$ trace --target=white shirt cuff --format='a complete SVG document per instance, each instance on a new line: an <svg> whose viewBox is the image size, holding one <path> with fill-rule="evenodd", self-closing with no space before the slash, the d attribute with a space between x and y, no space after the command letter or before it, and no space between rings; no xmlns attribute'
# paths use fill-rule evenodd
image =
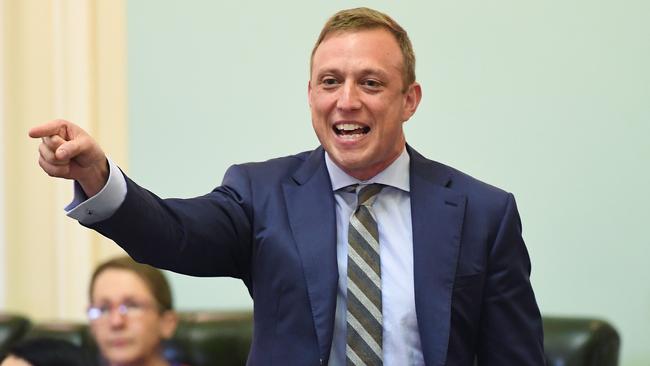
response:
<svg viewBox="0 0 650 366"><path fill-rule="evenodd" d="M106 219L113 215L124 201L127 191L126 180L122 172L112 160L107 158L109 166L109 176L107 182L100 192L92 197L88 198L77 181L74 182L74 197L71 203L66 206L65 209L67 216L77 220L81 223L87 225L95 223Z"/></svg>

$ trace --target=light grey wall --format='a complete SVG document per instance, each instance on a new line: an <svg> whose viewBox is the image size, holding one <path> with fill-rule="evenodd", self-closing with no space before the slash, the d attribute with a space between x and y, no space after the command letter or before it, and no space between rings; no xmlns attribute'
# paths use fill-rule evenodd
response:
<svg viewBox="0 0 650 366"><path fill-rule="evenodd" d="M393 15L410 33L418 57L417 74L425 94L417 115L407 123L407 140L421 152L516 194L533 266L532 278L541 310L546 314L593 316L609 319L623 335L623 366L650 365L650 240L648 234L650 135L650 2L644 0L508 1L481 1L373 2L371 6ZM226 168L233 163L267 159L313 148L318 144L311 129L306 98L309 52L325 19L339 8L369 4L365 2L258 2L174 1L140 0L128 2L130 175L140 183L163 196L185 197L203 194L218 185ZM251 303L241 282L229 279L200 279L171 275L177 303L181 309L251 307Z"/></svg>

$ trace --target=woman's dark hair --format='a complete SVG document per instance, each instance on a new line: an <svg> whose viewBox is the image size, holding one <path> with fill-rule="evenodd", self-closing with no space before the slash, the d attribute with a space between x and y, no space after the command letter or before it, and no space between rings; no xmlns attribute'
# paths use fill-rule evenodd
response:
<svg viewBox="0 0 650 366"><path fill-rule="evenodd" d="M10 347L7 354L24 360L35 366L87 366L92 364L83 349L67 341L53 338L36 338L23 341Z"/></svg>

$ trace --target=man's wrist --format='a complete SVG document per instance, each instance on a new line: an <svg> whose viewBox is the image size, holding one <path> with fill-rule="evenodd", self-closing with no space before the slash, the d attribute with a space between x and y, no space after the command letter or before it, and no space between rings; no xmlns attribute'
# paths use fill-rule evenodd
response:
<svg viewBox="0 0 650 366"><path fill-rule="evenodd" d="M65 208L67 215L83 224L88 225L101 221L111 216L115 213L126 197L127 189L125 177L117 166L108 158L107 160L109 173L108 178L104 186L92 197L87 196L79 181L75 181L74 190L75 191L73 201Z"/></svg>
<svg viewBox="0 0 650 366"><path fill-rule="evenodd" d="M105 158L103 164L99 164L92 170L94 170L93 174L89 174L89 177L85 179L81 179L77 180L87 197L92 197L102 190L106 184L108 180L109 176L109 164L107 159Z"/></svg>

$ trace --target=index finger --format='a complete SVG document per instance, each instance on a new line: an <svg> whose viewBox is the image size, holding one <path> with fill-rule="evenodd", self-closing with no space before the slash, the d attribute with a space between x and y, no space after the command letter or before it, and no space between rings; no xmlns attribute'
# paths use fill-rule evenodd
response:
<svg viewBox="0 0 650 366"><path fill-rule="evenodd" d="M65 120L57 119L58 120L53 120L38 126L32 127L28 133L30 137L35 138L48 137L46 136L58 135L62 128L66 126L69 122Z"/></svg>

